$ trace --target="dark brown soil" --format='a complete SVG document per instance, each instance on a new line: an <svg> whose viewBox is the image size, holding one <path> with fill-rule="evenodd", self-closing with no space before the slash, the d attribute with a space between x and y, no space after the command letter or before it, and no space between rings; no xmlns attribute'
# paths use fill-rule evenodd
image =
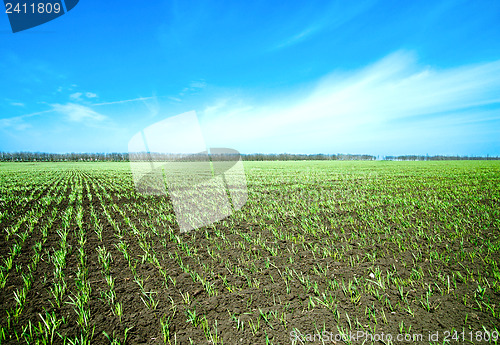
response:
<svg viewBox="0 0 500 345"><path fill-rule="evenodd" d="M128 344L163 344L160 319L170 318L171 344L198 344L217 343L200 324L206 318L210 333L222 339L224 344L322 344L317 334L326 331L336 335L342 330L392 336L392 343L406 343L395 339L400 332L423 336L412 343L443 343L446 332L463 331L466 340L473 334L472 343L478 343L475 333L500 329L500 286L491 264L500 260L499 251L485 252L474 259L466 256L475 250L477 239L490 239L498 246L498 219L490 225L464 222L465 241L436 216L427 205L415 205L408 224L398 220L398 203L367 207L367 212L385 214L384 229L373 219L369 221L354 208L322 208L317 212L288 214L263 212L260 219L250 216L260 204L264 206L268 200L310 198L310 205L318 204L308 186L296 186L292 179L288 187L272 183L265 188L249 178L249 202L240 212L248 214L247 220L237 218L220 221L215 225L180 235L175 218L161 219L159 208L172 209L168 198L136 195L131 188L121 188L110 183L102 176L76 172L68 181L76 185L78 175L88 184L82 184L83 223L86 233L85 251L91 291L89 309L90 344L109 344L108 335ZM76 276L79 265L77 227L75 222L71 223L67 242L69 250L64 274L69 289L60 308L54 304L51 292L55 267L48 257L59 245L60 236L55 232L61 228L64 210L77 204L70 197L73 188L68 188L61 204L50 203L29 233L0 293L1 326L10 331L1 344L26 343L22 336L30 322L36 327L45 313L55 311L57 318L64 318L54 338L54 344L63 344L63 338L74 339L82 334L73 306L69 303L78 291ZM0 254L4 260L19 237L11 236L8 240L2 235L30 210L44 209L39 202L48 193L48 188L35 195L36 199L15 207L12 200L0 204L0 212L8 212L0 224ZM42 241L42 257L33 276L33 282L27 296L27 302L17 321L6 324L15 307L14 292L23 287L21 272L25 272L33 257L33 245ZM102 273L96 248L105 246L112 256L111 274L115 279L116 299L123 304L123 317L117 317L102 294L109 289ZM145 291L155 290L156 308L148 309L142 299L143 295L126 260L116 246L121 241L128 245L128 252L136 262L137 275L143 278ZM482 198L475 206L491 214L500 207L497 196ZM305 219L315 221L313 226L331 232L331 240L325 242L325 235L302 231ZM95 210L103 227L102 240L96 234L91 216L91 207ZM461 201L456 202L454 219L465 218L469 208ZM188 265L188 272L197 273L212 285L217 294L211 296L203 284L185 270ZM145 259L141 241L149 246L158 260L159 266ZM57 215L44 240L40 229L47 221L55 207ZM378 288L374 273L377 269L385 278L390 274L394 281L386 281L384 289ZM104 213L98 194L103 196L103 203L121 231L120 236ZM420 226L427 235L446 237L445 241L427 241L416 232ZM344 226L331 225L331 217L346 219ZM188 321L188 310L198 315L198 325ZM353 295L344 291L350 281L358 291ZM430 288L429 311L421 302ZM369 285L375 286L381 294L379 298L369 292ZM464 260L459 262L449 255L464 252ZM331 297L335 302L330 309L321 302ZM408 238L398 241L391 237L404 232ZM351 338L351 344L363 344L364 338ZM130 218L138 234L126 223L124 215ZM323 338L324 343L350 343L341 341ZM487 291L482 297L478 297L478 285ZM171 277L166 284L160 268ZM18 233L30 229L24 221ZM429 336L437 333L439 341L431 342ZM298 331L304 336L300 341L293 337ZM400 281L403 297L394 283ZM362 240L366 234L373 236L371 241ZM184 300L187 292L192 300L188 303ZM430 252L436 252L435 259L430 259ZM279 234L287 234L288 238L280 238ZM375 340L375 344L391 343Z"/></svg>

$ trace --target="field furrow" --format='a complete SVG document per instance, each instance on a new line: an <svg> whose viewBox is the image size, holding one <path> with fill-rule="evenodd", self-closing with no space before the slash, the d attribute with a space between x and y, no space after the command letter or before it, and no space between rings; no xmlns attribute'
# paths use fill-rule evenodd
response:
<svg viewBox="0 0 500 345"><path fill-rule="evenodd" d="M382 334L410 336L417 343L434 344L428 334L439 331L477 344L476 336L490 337L490 343L498 343L500 313L500 169L498 162L245 162L248 193L247 205L224 220L181 234L169 195L141 195L136 192L128 164L112 163L0 164L0 314L0 344L107 344L285 344L322 343L343 343L394 344L398 342L373 337ZM350 334L364 335L363 341L346 338Z"/></svg>

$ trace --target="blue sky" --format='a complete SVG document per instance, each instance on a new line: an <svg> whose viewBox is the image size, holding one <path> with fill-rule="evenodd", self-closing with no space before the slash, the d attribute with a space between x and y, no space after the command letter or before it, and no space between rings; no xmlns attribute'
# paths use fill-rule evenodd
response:
<svg viewBox="0 0 500 345"><path fill-rule="evenodd" d="M138 131L168 117L196 110L207 147L230 147L245 153L259 152L324 153L368 153L378 155L418 154L500 155L500 1L295 1L138 1L102 2L82 0L72 11L46 24L13 35L5 12L0 22L0 151L81 152L127 152L128 142Z"/></svg>

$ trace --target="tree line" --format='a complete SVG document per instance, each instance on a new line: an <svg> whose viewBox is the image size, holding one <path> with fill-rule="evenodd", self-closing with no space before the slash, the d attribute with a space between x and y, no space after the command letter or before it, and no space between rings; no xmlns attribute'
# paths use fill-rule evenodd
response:
<svg viewBox="0 0 500 345"><path fill-rule="evenodd" d="M183 155L154 153L153 154L141 153L137 153L130 155L127 153L55 153L33 152L0 152L0 161L7 162L35 162L39 161L46 162L82 161L123 162L134 160L147 161L151 159L155 161L170 160L202 160L206 159L206 155L198 154L187 156ZM408 161L449 160L500 160L500 156L457 156L436 155L432 156L426 155L410 155L388 156L379 157L367 154L292 154L288 153L274 154L252 153L254 154L240 154L242 160L249 161L280 161L303 160L386 160ZM213 155L212 159L224 159L224 155ZM232 154L225 157L229 160L234 160L235 156Z"/></svg>
<svg viewBox="0 0 500 345"><path fill-rule="evenodd" d="M63 161L129 161L128 153L56 153L34 152L0 152L0 161L19 161L23 162L44 161L56 162Z"/></svg>
<svg viewBox="0 0 500 345"><path fill-rule="evenodd" d="M141 161L146 161L151 160L155 161L170 160L202 160L206 159L206 155L202 154L185 155L162 153L135 153L131 154L127 153L51 153L29 152L0 152L0 161L14 161L23 162L46 161L54 162L67 161L102 161L106 162ZM251 161L271 161L306 160L377 160L376 156L365 154L292 154L288 153L272 154L255 153L253 154L240 154L242 160ZM236 155L232 154L224 155L219 154L215 154L210 157L216 160L225 159L234 160Z"/></svg>
<svg viewBox="0 0 500 345"><path fill-rule="evenodd" d="M419 155L402 155L398 156L385 156L384 159L387 160L410 161L430 161L453 160L500 160L500 156L469 156L461 155L463 156L455 155L439 155L431 156L425 155L427 156Z"/></svg>

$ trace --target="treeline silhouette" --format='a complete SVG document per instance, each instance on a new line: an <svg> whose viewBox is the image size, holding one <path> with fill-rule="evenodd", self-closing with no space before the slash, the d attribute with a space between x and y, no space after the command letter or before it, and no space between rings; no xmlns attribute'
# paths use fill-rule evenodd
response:
<svg viewBox="0 0 500 345"><path fill-rule="evenodd" d="M154 161L169 160L197 160L206 159L205 155L198 154L186 156L186 155L165 154L155 153L149 155L145 153L134 154L130 157L128 153L55 153L33 152L0 152L0 161L7 162L34 162L38 161L47 162L80 161L124 162L132 160L148 161L150 156ZM287 153L273 154L253 153L255 154L241 154L242 160L249 161L280 161L303 160L385 160L408 161L425 161L448 160L500 160L500 156L460 156L434 155L436 156L422 155L378 156L363 154L291 154ZM213 155L212 159L224 159L224 155ZM234 154L227 155L228 160L234 160Z"/></svg>
<svg viewBox="0 0 500 345"><path fill-rule="evenodd" d="M452 160L500 160L500 156L461 156L457 155L453 156L441 155L430 156L426 155L427 156L419 155L402 155L400 156L385 156L383 160L388 160L411 161L429 161Z"/></svg>

